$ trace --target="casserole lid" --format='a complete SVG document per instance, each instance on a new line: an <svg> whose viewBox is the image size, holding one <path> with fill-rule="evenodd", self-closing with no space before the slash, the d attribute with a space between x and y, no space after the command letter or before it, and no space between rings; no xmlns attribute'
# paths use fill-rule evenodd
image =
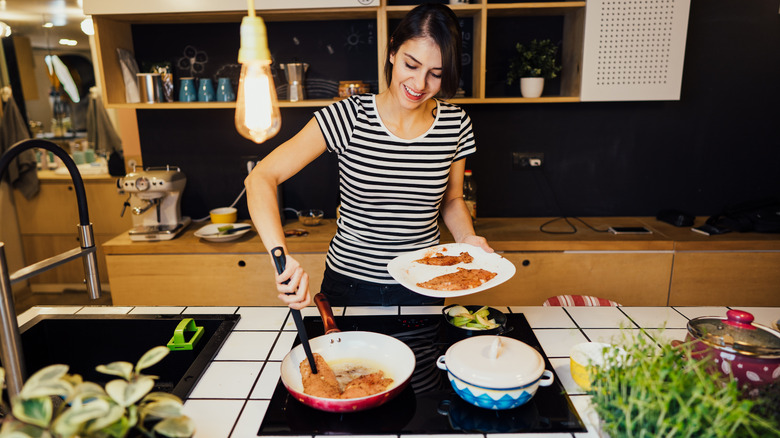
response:
<svg viewBox="0 0 780 438"><path fill-rule="evenodd" d="M762 358L775 358L780 357L780 332L758 324L753 323L754 317L748 312L737 310L728 310L726 318L714 317L702 317L691 319L688 323L688 330L692 337L701 341L714 348L731 353Z"/></svg>
<svg viewBox="0 0 780 438"><path fill-rule="evenodd" d="M518 340L501 336L485 336L471 337L457 342L450 347L445 354L445 361L447 370L460 379L468 383L478 386L488 388L508 389L526 385L539 379L544 371L545 365L543 358L540 353L530 346Z"/></svg>

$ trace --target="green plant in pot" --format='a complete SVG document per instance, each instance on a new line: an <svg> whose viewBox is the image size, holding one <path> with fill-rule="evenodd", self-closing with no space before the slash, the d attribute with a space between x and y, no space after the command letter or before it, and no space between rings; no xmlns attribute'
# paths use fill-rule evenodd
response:
<svg viewBox="0 0 780 438"><path fill-rule="evenodd" d="M516 81L520 81L521 93L523 97L541 97L545 79L552 79L557 77L562 67L557 62L556 58L559 47L548 39L542 40L533 39L530 43L525 45L520 43L516 43L516 54L511 58L507 78L507 84L511 85Z"/></svg>
<svg viewBox="0 0 780 438"><path fill-rule="evenodd" d="M711 369L713 364L710 359L692 356L692 344L685 343L675 347L668 343L654 344L644 334L628 335L619 343L625 354L611 354L608 347L604 352L604 364L591 367L590 391L591 402L602 423L600 428L612 438L631 437L757 437L780 436L780 424L765 411L777 409L777 397L751 398L741 391L735 379L723 379Z"/></svg>
<svg viewBox="0 0 780 438"><path fill-rule="evenodd" d="M156 437L191 437L194 433L194 422L182 413L183 402L175 395L159 392L150 392L154 386L155 376L141 374L141 371L157 363L169 353L168 347L159 346L153 348L143 355L135 365L127 362L114 362L96 367L99 372L120 377L107 383L104 388L95 383L82 381L81 376L68 374L68 366L60 364L48 366L33 374L25 383L19 394L11 400L11 410L3 419L0 438L76 437L85 438ZM5 382L5 371L0 367L0 386ZM4 405L2 411L9 412Z"/></svg>

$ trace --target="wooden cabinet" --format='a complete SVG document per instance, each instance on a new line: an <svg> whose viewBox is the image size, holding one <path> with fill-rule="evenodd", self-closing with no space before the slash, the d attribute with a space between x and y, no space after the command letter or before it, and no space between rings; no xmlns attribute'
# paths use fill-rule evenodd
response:
<svg viewBox="0 0 780 438"><path fill-rule="evenodd" d="M514 264L517 273L509 280L498 286L476 294L447 299L447 304L541 305L548 297L564 294L593 295L613 300L627 306L704 305L737 306L780 306L780 234L733 233L708 239L685 228L677 228L651 218L613 217L609 218L583 218L587 224L572 221L578 231L573 234L551 234L539 230L550 218L479 218L476 232L486 237L493 248ZM271 261L257 234L253 231L232 242L216 243L203 241L193 235L199 226L194 224L174 240L161 242L131 242L126 231L104 244L114 305L278 305ZM310 291L319 292L328 244L336 229L334 219L326 219L321 226L307 228L294 221L284 228L306 228L309 236L288 238L288 249L310 274ZM610 226L638 226L648 227L654 232L649 235L615 235L604 231ZM544 226L545 231L565 231L568 226L563 221ZM453 242L443 227L442 243Z"/></svg>
<svg viewBox="0 0 780 438"><path fill-rule="evenodd" d="M483 0L475 3L449 6L468 26L465 56L471 69L463 77L470 82L463 87L469 91L466 97L451 99L456 103L575 102L579 99L583 42L585 1L515 3L495 3ZM97 59L97 63L107 107L153 109L199 108L234 108L234 102L177 102L153 104L126 103L121 70L117 56L117 48L134 51L134 40L139 32L153 32L143 24L170 25L170 33L177 25L196 24L201 34L211 35L209 30L226 23L234 23L236 32L216 32L225 42L225 51L234 46L237 58L238 38L238 25L247 10L232 11L140 14L93 14ZM553 40L561 43L562 67L559 94L530 98L490 91L490 82L503 81L508 65L505 53L491 49L498 47L514 47L515 37L489 31L492 24L497 28L508 20L517 20L514 29L522 27L531 20L554 17L560 23L553 32ZM362 56L362 62L376 65L376 81L380 92L385 88L384 72L385 50L389 35L397 23L414 5L394 5L392 1L382 0L378 6L347 8L291 9L257 10L267 23L357 20L370 20L375 22L375 34L370 39L375 48L373 59ZM293 101L280 101L281 107L308 107L329 105L334 99ZM167 44L165 34L153 33L159 44ZM335 80L356 79L352 78L330 78Z"/></svg>
<svg viewBox="0 0 780 438"><path fill-rule="evenodd" d="M75 192L69 176L60 176L50 172L39 172L40 191L32 200L27 200L17 192L14 193L17 212L22 239L26 266L80 246L78 231L79 220ZM109 176L98 177L84 176L84 180L90 218L97 247L99 275L103 286L108 286L107 270L102 245L117 234L129 230L132 226L130 215L120 218L124 197L117 192L115 179ZM84 277L83 264L78 260L74 260L30 279L32 292L48 292L59 291L65 288L86 288L83 284Z"/></svg>

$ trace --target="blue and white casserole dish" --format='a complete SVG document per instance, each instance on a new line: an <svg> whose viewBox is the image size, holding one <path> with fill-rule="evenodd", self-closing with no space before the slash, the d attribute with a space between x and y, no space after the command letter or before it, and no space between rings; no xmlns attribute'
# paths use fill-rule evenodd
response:
<svg viewBox="0 0 780 438"><path fill-rule="evenodd" d="M459 397L476 406L488 409L503 410L515 408L528 402L535 394L539 386L550 386L554 380L554 374L545 368L545 363L540 353L528 345L518 340L501 336L475 336L457 342L448 348L445 354L438 358L437 367L448 372L449 381Z"/></svg>

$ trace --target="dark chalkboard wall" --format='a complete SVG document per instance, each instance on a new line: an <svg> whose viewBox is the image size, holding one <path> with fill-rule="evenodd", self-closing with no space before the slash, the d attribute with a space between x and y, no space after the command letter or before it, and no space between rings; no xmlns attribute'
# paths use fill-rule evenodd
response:
<svg viewBox="0 0 780 438"><path fill-rule="evenodd" d="M698 215L714 214L726 204L780 194L780 19L777 0L692 0L681 99L668 102L614 102L605 103L464 105L473 120L479 152L467 161L476 178L479 190L479 212L486 217L543 216L593 216L654 215L662 208L680 208ZM258 146L235 133L232 110L138 110L144 166L172 164L180 166L189 179L182 206L184 214L197 218L206 215L209 208L228 205L241 191L245 173L241 166L242 156L262 157L297 131L311 118L314 108L284 108L281 134ZM322 208L333 218L338 200L337 166L334 157L327 153L283 185L285 205L294 208ZM544 168L520 172L511 167L511 152L544 152ZM248 218L244 198L239 204L242 218Z"/></svg>

